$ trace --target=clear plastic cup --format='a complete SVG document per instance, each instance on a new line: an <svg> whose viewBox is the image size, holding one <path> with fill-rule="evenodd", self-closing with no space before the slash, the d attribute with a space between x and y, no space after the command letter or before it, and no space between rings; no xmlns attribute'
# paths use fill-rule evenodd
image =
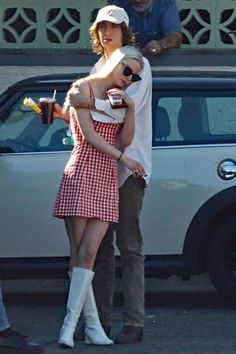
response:
<svg viewBox="0 0 236 354"><path fill-rule="evenodd" d="M42 110L41 114L42 122L43 124L47 124L49 125L53 123L54 119L53 114L54 110L54 106L56 101L54 98L44 97L43 97L39 99L40 105L41 110Z"/></svg>

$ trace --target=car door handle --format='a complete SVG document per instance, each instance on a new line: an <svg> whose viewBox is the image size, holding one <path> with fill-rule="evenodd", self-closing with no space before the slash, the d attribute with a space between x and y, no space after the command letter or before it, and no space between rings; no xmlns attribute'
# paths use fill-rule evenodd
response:
<svg viewBox="0 0 236 354"><path fill-rule="evenodd" d="M236 175L236 163L235 161L231 159L227 159L220 162L218 166L218 174L220 177L221 178L225 180L229 180L233 179Z"/></svg>

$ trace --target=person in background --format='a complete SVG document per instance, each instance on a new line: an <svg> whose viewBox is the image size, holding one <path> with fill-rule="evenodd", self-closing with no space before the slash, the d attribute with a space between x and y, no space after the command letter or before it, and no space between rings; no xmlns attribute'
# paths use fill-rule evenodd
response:
<svg viewBox="0 0 236 354"><path fill-rule="evenodd" d="M44 350L41 346L35 343L29 341L26 336L18 332L11 329L8 319L3 301L2 294L2 290L0 285L0 352L4 354L9 354L7 353L16 354L43 354Z"/></svg>
<svg viewBox="0 0 236 354"><path fill-rule="evenodd" d="M178 8L177 8L175 0L108 0L108 4L112 4L124 8L128 15L130 20L130 28L135 33L137 44L145 52L153 54L158 54L172 48L179 48L182 42L181 25Z"/></svg>
<svg viewBox="0 0 236 354"><path fill-rule="evenodd" d="M87 344L104 345L110 345L114 342L107 337L100 323L91 283L94 275L94 264L98 248L107 230L110 223L117 223L119 216L119 202L117 168L117 160L124 164L135 178L141 179L145 173L143 166L136 160L126 155L126 153L114 146L118 135L124 147L129 145L133 139L135 127L134 103L126 93L125 88L132 85L136 80L141 80L138 74L143 69L143 56L133 45L116 49L100 70L94 74L76 81L69 92L78 92L88 99L105 98L110 90L122 99L126 108L122 110L121 120L109 117L103 113L92 111L88 108L76 108L70 107L70 125L75 144L68 162L64 170L63 176L59 187L52 215L65 220L64 221L72 251L70 263L71 280L67 304L67 312L60 333L59 344L65 347L74 347L74 333L78 319L82 311L85 322L85 339Z"/></svg>
<svg viewBox="0 0 236 354"><path fill-rule="evenodd" d="M152 113L151 107L152 93L152 78L150 64L144 56L144 67L140 75L142 80L134 83L126 89L126 93L130 96L135 104L135 133L131 144L127 147L123 147L123 152L129 156L139 160L145 168L146 176L136 179L128 169L120 164L118 171L120 200L119 205L119 223L115 226L116 236L116 242L121 257L124 305L123 313L124 325L121 332L115 339L115 343L134 343L142 339L145 318L144 295L144 270L143 241L140 226L140 217L145 190L149 182L151 173ZM133 36L129 28L129 19L125 9L112 5L99 9L96 20L89 30L93 51L102 56L93 68L92 72L100 70L114 51L126 44L133 42ZM110 226L98 250L95 265L95 276L93 282L93 286L100 319L106 333L110 335L111 327L111 319L115 272L114 243L114 227ZM120 115L120 110L112 109L108 101L87 99L80 94L71 94L69 98L71 106L78 107L88 107L102 111L114 118Z"/></svg>

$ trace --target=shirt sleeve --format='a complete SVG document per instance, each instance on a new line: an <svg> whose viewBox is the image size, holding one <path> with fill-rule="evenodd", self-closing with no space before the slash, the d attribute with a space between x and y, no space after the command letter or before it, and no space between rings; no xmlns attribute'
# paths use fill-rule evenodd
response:
<svg viewBox="0 0 236 354"><path fill-rule="evenodd" d="M160 19L161 23L161 32L165 35L167 35L173 32L181 32L181 23L179 14L179 10L176 4L175 0L164 0L166 1L162 1L162 7Z"/></svg>
<svg viewBox="0 0 236 354"><path fill-rule="evenodd" d="M127 93L134 102L135 104L135 112L136 114L140 112L146 104L148 98L152 91L152 77L151 68L148 60L144 57L144 67L141 73L139 74L142 79L141 80L130 85L126 91Z"/></svg>
<svg viewBox="0 0 236 354"><path fill-rule="evenodd" d="M122 108L123 109L112 109L109 100L103 100L96 98L95 97L94 102L96 110L104 112L107 115L117 120L122 121L124 120L126 113L126 109ZM93 66L90 72L90 74L92 74L98 72L104 64L105 62L103 57L101 57L97 63Z"/></svg>

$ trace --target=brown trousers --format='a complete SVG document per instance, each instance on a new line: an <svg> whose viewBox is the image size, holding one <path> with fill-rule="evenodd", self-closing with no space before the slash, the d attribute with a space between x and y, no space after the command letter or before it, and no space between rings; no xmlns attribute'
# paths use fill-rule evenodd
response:
<svg viewBox="0 0 236 354"><path fill-rule="evenodd" d="M120 199L119 204L119 222L115 227L111 224L101 244L96 258L95 269L95 276L93 282L94 291L99 314L102 325L108 326L111 325L111 317L113 301L114 284L115 276L115 265L113 237L115 230L116 238L116 244L120 253L124 304L123 313L124 323L136 326L144 326L145 313L144 304L144 257L142 253L143 242L140 227L140 216L143 200L146 181L130 176L119 190Z"/></svg>

